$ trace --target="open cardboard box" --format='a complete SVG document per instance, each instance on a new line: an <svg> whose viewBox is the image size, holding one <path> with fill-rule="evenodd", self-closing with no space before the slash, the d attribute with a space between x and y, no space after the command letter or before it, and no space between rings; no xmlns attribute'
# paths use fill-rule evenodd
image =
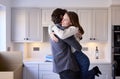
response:
<svg viewBox="0 0 120 79"><path fill-rule="evenodd" d="M14 51L10 51L12 52L0 52L0 79L22 79L22 53L20 52Z"/></svg>

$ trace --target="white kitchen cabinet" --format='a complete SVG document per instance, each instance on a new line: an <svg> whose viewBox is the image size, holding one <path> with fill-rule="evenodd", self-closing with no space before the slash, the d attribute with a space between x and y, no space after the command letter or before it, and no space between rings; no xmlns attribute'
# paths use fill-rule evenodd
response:
<svg viewBox="0 0 120 79"><path fill-rule="evenodd" d="M64 8L68 11L72 11L76 13L78 12L78 8Z"/></svg>
<svg viewBox="0 0 120 79"><path fill-rule="evenodd" d="M31 63L33 64L24 64L23 77L23 79L39 79L39 73L38 68L38 64Z"/></svg>
<svg viewBox="0 0 120 79"><path fill-rule="evenodd" d="M112 68L111 64L104 63L102 64L92 64L90 65L90 69L91 69L96 66L98 66L102 74L103 75L99 75L99 77L95 76L95 79L112 79Z"/></svg>
<svg viewBox="0 0 120 79"><path fill-rule="evenodd" d="M44 71L46 70L40 72L39 70L40 74L39 72L40 78L41 79L60 79L58 74L56 74L50 71Z"/></svg>
<svg viewBox="0 0 120 79"><path fill-rule="evenodd" d="M48 27L49 25L53 25L53 23L51 19L51 15L54 9L42 9L42 26L44 27Z"/></svg>
<svg viewBox="0 0 120 79"><path fill-rule="evenodd" d="M120 6L112 6L111 9L112 17L111 21L112 19L112 25L120 25Z"/></svg>
<svg viewBox="0 0 120 79"><path fill-rule="evenodd" d="M108 20L108 10L106 9L79 9L78 12L79 19L80 23L83 28L85 32L85 34L83 36L83 41L82 39L83 42L90 41L103 41L101 42L107 41L107 34Z"/></svg>
<svg viewBox="0 0 120 79"><path fill-rule="evenodd" d="M49 8L51 9L47 8L43 8L42 11L42 26L44 27L48 27L49 25L53 25L54 24L51 19L52 12L57 8ZM66 10L71 11L77 12L77 9L67 8L65 8ZM64 9L64 8L63 7L63 9Z"/></svg>
<svg viewBox="0 0 120 79"><path fill-rule="evenodd" d="M94 36L95 40L100 41L107 41L108 33L108 9L97 9L99 10L95 9L93 15L94 15L93 20L94 18L93 22L95 22L93 24L95 25L93 25L95 29L95 31L93 31L93 38Z"/></svg>
<svg viewBox="0 0 120 79"><path fill-rule="evenodd" d="M36 63L32 61L32 62L29 61L28 63L24 62L24 71L22 72L24 72L23 76L24 78L22 79L60 79L58 74L54 73L53 70L53 66L51 62L39 62L37 63L36 61ZM100 70L102 73L102 75L98 76L100 77L95 76L95 79L112 79L112 68L111 63L107 63L106 61L106 63L100 62L99 61L95 63L91 63L90 66L89 70L96 66L98 66Z"/></svg>
<svg viewBox="0 0 120 79"><path fill-rule="evenodd" d="M12 41L16 42L20 42L33 41L41 41L41 9L37 8L12 8Z"/></svg>
<svg viewBox="0 0 120 79"><path fill-rule="evenodd" d="M53 74L53 70L52 63L47 63L49 64L39 64L39 79L60 79L58 74L54 73Z"/></svg>
<svg viewBox="0 0 120 79"><path fill-rule="evenodd" d="M60 79L58 74L53 73L52 70L52 64L40 64L39 67L39 75L40 77L38 78L43 79ZM112 69L111 64L104 63L100 64L102 63L99 63L95 64L97 63L93 64L93 62L90 66L90 70L91 69L96 66L98 66L102 73L102 75L98 76L100 77L95 76L95 79L112 79L112 72L111 67Z"/></svg>
<svg viewBox="0 0 120 79"><path fill-rule="evenodd" d="M52 63L48 63L50 62L46 63L48 62L44 63L46 62L42 63L38 63L40 62L36 63L32 62L26 63L24 61L23 74L23 79L60 79L58 74L54 73L53 74Z"/></svg>

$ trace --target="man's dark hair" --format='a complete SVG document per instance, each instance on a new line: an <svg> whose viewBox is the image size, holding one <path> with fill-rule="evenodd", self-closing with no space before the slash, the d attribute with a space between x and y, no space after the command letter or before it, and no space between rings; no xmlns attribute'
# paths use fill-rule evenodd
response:
<svg viewBox="0 0 120 79"><path fill-rule="evenodd" d="M58 24L61 23L62 19L62 18L67 11L67 10L59 8L58 8L54 10L51 16L51 18L54 24Z"/></svg>

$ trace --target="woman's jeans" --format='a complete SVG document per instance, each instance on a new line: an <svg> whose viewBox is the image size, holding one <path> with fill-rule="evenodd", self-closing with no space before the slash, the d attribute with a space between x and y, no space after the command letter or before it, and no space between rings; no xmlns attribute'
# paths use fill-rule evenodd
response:
<svg viewBox="0 0 120 79"><path fill-rule="evenodd" d="M90 62L88 57L81 51L77 52L79 51L75 51L74 54L76 58L79 65L80 71L80 76L81 78L79 79L95 79L95 73L93 69L89 70Z"/></svg>

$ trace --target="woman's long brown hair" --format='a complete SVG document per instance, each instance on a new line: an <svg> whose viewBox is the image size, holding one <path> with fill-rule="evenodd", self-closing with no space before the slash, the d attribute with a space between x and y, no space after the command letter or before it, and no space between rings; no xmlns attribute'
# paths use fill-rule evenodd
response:
<svg viewBox="0 0 120 79"><path fill-rule="evenodd" d="M81 34L84 34L84 31L82 27L79 22L79 19L77 13L70 11L69 11L65 13L69 14L68 15L73 26L78 27Z"/></svg>

